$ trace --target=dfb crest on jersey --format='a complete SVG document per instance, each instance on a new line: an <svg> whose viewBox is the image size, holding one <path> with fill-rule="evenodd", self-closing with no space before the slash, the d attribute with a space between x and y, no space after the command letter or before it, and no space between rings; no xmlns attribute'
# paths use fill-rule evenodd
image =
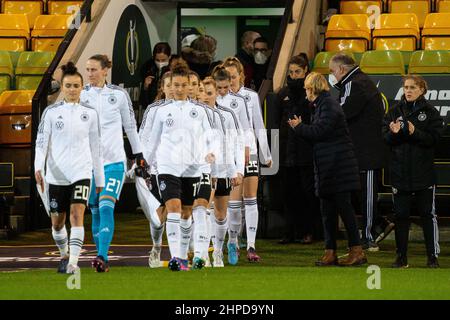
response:
<svg viewBox="0 0 450 320"><path fill-rule="evenodd" d="M230 106L232 109L236 109L238 106L238 104L235 99L233 99L230 105Z"/></svg>
<svg viewBox="0 0 450 320"><path fill-rule="evenodd" d="M87 113L83 113L80 117L83 122L87 122L89 119L89 115Z"/></svg>
<svg viewBox="0 0 450 320"><path fill-rule="evenodd" d="M198 111L194 109L192 109L190 113L190 116L193 118L197 118L198 116Z"/></svg>
<svg viewBox="0 0 450 320"><path fill-rule="evenodd" d="M166 185L164 181L161 181L160 185L159 186L160 191L164 191L166 189Z"/></svg>
<svg viewBox="0 0 450 320"><path fill-rule="evenodd" d="M63 130L64 126L64 122L60 121L57 121L55 125L56 125L56 129L60 131Z"/></svg>
<svg viewBox="0 0 450 320"><path fill-rule="evenodd" d="M420 115L419 113L418 120L422 122L426 120L427 119L427 115L425 113L421 113Z"/></svg>
<svg viewBox="0 0 450 320"><path fill-rule="evenodd" d="M174 124L174 120L172 118L168 118L166 121L166 125L169 127L172 127Z"/></svg>
<svg viewBox="0 0 450 320"><path fill-rule="evenodd" d="M251 98L249 94L247 94L247 96L246 94L244 98L246 102L250 102L251 100Z"/></svg>
<svg viewBox="0 0 450 320"><path fill-rule="evenodd" d="M113 105L117 103L117 98L113 95L112 95L108 97L108 102Z"/></svg>

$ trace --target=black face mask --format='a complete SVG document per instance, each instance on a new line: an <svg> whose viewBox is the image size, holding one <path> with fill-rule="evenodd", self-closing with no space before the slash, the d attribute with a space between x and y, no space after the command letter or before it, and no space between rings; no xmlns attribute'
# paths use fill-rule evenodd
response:
<svg viewBox="0 0 450 320"><path fill-rule="evenodd" d="M287 84L289 88L293 94L300 94L304 92L305 91L304 86L305 79L297 79L295 80L288 76L287 79Z"/></svg>

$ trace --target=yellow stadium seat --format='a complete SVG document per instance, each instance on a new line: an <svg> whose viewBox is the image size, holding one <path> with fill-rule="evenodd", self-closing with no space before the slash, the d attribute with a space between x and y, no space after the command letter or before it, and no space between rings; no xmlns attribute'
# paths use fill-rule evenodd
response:
<svg viewBox="0 0 450 320"><path fill-rule="evenodd" d="M59 14L57 15L73 14L79 11L83 3L83 1L55 1L49 0L47 6L48 4L48 12L50 15Z"/></svg>
<svg viewBox="0 0 450 320"><path fill-rule="evenodd" d="M330 73L329 64L330 61L333 56L339 52L330 52L326 51L328 52L319 52L316 56L313 63L313 72L317 72L325 75ZM351 56L356 62L355 55L351 52L345 52L346 54Z"/></svg>
<svg viewBox="0 0 450 320"><path fill-rule="evenodd" d="M379 12L380 14L383 10L383 5L382 1L373 1L368 0L364 1L340 1L340 13L343 14L372 14L375 12L369 7L378 7Z"/></svg>
<svg viewBox="0 0 450 320"><path fill-rule="evenodd" d="M424 26L425 20L427 16L431 11L430 2L422 0L418 1L397 0L391 2L391 6L390 13L413 13L417 15L420 29Z"/></svg>
<svg viewBox="0 0 450 320"><path fill-rule="evenodd" d="M72 15L41 15L36 20L35 26L31 34L31 48L35 51L57 51L57 50L65 35L72 22Z"/></svg>
<svg viewBox="0 0 450 320"><path fill-rule="evenodd" d="M40 83L43 75L48 68L52 61L54 57L54 52L23 52L19 58L18 64L15 71L16 79L16 89L21 90L36 90Z"/></svg>
<svg viewBox="0 0 450 320"><path fill-rule="evenodd" d="M431 13L426 19L424 27L422 31L422 47L426 50L450 50L450 13Z"/></svg>
<svg viewBox="0 0 450 320"><path fill-rule="evenodd" d="M27 91L14 90L16 91L5 91L0 96L0 144L5 145L27 145L31 144L31 128L32 124L31 120L32 100L35 93L35 90Z"/></svg>
<svg viewBox="0 0 450 320"><path fill-rule="evenodd" d="M413 51L417 49L417 42L420 37L420 32L418 20L416 14L381 14L380 19L379 28L374 29L373 34L373 46L374 50L390 50Z"/></svg>
<svg viewBox="0 0 450 320"><path fill-rule="evenodd" d="M440 13L450 13L450 1L441 1L439 2L438 11Z"/></svg>
<svg viewBox="0 0 450 320"><path fill-rule="evenodd" d="M331 17L325 37L325 45L326 51L352 51L363 52L369 49L370 46L371 36L369 17L364 14L356 14L354 15L335 15Z"/></svg>
<svg viewBox="0 0 450 320"><path fill-rule="evenodd" d="M13 65L11 59L9 52L5 51L0 51L0 95L3 91L10 90L11 88L11 84L14 73Z"/></svg>
<svg viewBox="0 0 450 320"><path fill-rule="evenodd" d="M405 74L405 67L402 55L400 51L367 51L363 56L360 65L362 71L369 74Z"/></svg>
<svg viewBox="0 0 450 320"><path fill-rule="evenodd" d="M43 14L44 10L44 2L40 0L3 0L2 5L2 9L3 7L2 13L9 14L26 14L30 28L34 25L35 20L38 16Z"/></svg>
<svg viewBox="0 0 450 320"><path fill-rule="evenodd" d="M27 46L30 35L30 30L29 26L28 21L25 15L21 14L0 14L0 50L11 51L23 51L27 50Z"/></svg>
<svg viewBox="0 0 450 320"><path fill-rule="evenodd" d="M412 54L409 66L409 74L427 74L446 73L450 73L450 52L445 50L446 51L417 51Z"/></svg>

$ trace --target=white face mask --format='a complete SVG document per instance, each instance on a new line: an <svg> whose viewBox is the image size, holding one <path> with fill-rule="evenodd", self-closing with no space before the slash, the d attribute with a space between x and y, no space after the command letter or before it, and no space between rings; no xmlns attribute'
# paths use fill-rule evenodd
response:
<svg viewBox="0 0 450 320"><path fill-rule="evenodd" d="M256 52L254 58L256 64L258 64L262 65L266 63L268 59L268 57L261 52Z"/></svg>
<svg viewBox="0 0 450 320"><path fill-rule="evenodd" d="M156 65L159 70L160 70L165 67L169 65L169 62L155 62Z"/></svg>
<svg viewBox="0 0 450 320"><path fill-rule="evenodd" d="M335 74L330 74L329 77L329 82L332 87L333 87L338 84L339 81L337 79L334 75Z"/></svg>

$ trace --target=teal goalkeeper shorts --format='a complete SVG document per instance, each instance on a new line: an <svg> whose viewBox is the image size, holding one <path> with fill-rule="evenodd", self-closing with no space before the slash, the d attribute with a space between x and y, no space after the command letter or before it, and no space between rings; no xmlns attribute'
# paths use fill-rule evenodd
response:
<svg viewBox="0 0 450 320"><path fill-rule="evenodd" d="M92 179L92 184L90 197L89 202L91 204L95 204L99 202L99 198L103 196L108 196L112 197L118 201L122 190L123 185L125 181L125 171L124 164L121 162L107 165L104 167L105 179L105 186L100 194L96 193L95 179Z"/></svg>

